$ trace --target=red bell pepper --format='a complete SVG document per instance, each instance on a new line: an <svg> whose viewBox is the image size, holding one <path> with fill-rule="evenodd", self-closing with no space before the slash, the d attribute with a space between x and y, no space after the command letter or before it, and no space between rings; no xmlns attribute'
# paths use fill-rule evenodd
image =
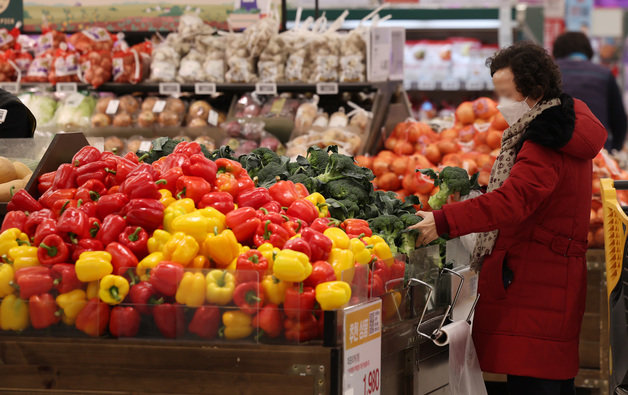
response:
<svg viewBox="0 0 628 395"><path fill-rule="evenodd" d="M269 212L281 213L282 211L282 205L275 201L271 201L260 208L261 209L265 209Z"/></svg>
<svg viewBox="0 0 628 395"><path fill-rule="evenodd" d="M248 282L260 282L268 270L269 266L267 259L257 250L249 250L239 256L236 262L236 266L235 279L237 284Z"/></svg>
<svg viewBox="0 0 628 395"><path fill-rule="evenodd" d="M110 310L109 305L100 301L99 297L96 297L89 300L88 302L78 315L75 324L76 328L90 336L96 337L104 334L108 325L110 314Z"/></svg>
<svg viewBox="0 0 628 395"><path fill-rule="evenodd" d="M77 189L72 188L64 189L57 189L51 188L44 192L38 200L42 205L46 208L52 209L55 202L59 200L67 201L74 198Z"/></svg>
<svg viewBox="0 0 628 395"><path fill-rule="evenodd" d="M53 278L53 286L60 294L69 292L75 289L81 288L83 284L77 277L75 270L75 266L73 264L63 263L52 265L51 274Z"/></svg>
<svg viewBox="0 0 628 395"><path fill-rule="evenodd" d="M160 195L158 191L158 187L149 173L139 173L128 178L121 184L119 192L127 195L131 199L137 199L141 198L152 199L159 199Z"/></svg>
<svg viewBox="0 0 628 395"><path fill-rule="evenodd" d="M145 163L141 163L137 165L136 164L134 169L128 174L125 180L134 176L144 173L148 174L154 180L158 180L160 177L160 172L149 164ZM122 182L121 184L125 181Z"/></svg>
<svg viewBox="0 0 628 395"><path fill-rule="evenodd" d="M122 276L126 274L130 268L133 273L138 264L138 259L132 252L132 251L122 244L115 242L110 242L106 247L106 251L112 256L111 263L113 267L113 274Z"/></svg>
<svg viewBox="0 0 628 395"><path fill-rule="evenodd" d="M139 331L140 323L140 315L136 308L132 307L128 307L116 306L111 310L109 324L109 332L115 337L135 337Z"/></svg>
<svg viewBox="0 0 628 395"><path fill-rule="evenodd" d="M292 318L287 318L284 322L285 338L290 341L295 341L300 342L315 339L319 333L318 324L316 318L311 313L301 320Z"/></svg>
<svg viewBox="0 0 628 395"><path fill-rule="evenodd" d="M75 167L79 167L86 164L100 160L101 156L101 152L96 148L88 145L80 149L73 157L71 162Z"/></svg>
<svg viewBox="0 0 628 395"><path fill-rule="evenodd" d="M111 214L119 214L122 210L129 202L128 196L122 193L114 193L112 194L108 194L100 197L97 203L97 214L99 218L103 219Z"/></svg>
<svg viewBox="0 0 628 395"><path fill-rule="evenodd" d="M186 155L179 153L172 153L165 158L161 166L161 172L165 172L172 168L177 167L182 168L189 166L189 159Z"/></svg>
<svg viewBox="0 0 628 395"><path fill-rule="evenodd" d="M266 208L262 207L257 211L257 217L263 222L269 220L273 223L280 225L283 225L289 218L283 214L279 212L269 212Z"/></svg>
<svg viewBox="0 0 628 395"><path fill-rule="evenodd" d="M24 188L15 192L12 197L6 208L8 212L19 210L20 211L25 211L31 213L41 210L43 207L40 203L29 194Z"/></svg>
<svg viewBox="0 0 628 395"><path fill-rule="evenodd" d="M96 161L81 166L76 169L76 185L82 185L90 180L97 180L103 182L108 174L112 171L115 171L115 169L111 169L107 167L107 162L103 161Z"/></svg>
<svg viewBox="0 0 628 395"><path fill-rule="evenodd" d="M135 152L134 152L131 151L126 154L125 154L123 158L137 164L141 163L140 162L139 158Z"/></svg>
<svg viewBox="0 0 628 395"><path fill-rule="evenodd" d="M208 159L204 155L200 154L194 154L189 157L189 163L184 164L183 170L186 176L195 176L200 177L204 179L208 182L213 185L216 180L217 167L216 163Z"/></svg>
<svg viewBox="0 0 628 395"><path fill-rule="evenodd" d="M369 269L370 266L358 263L354 263L354 276L351 284L352 292L352 298L366 297L368 296L367 292L368 292L367 288L369 283L369 277L372 276L372 272Z"/></svg>
<svg viewBox="0 0 628 395"><path fill-rule="evenodd" d="M331 218L317 218L311 223L310 228L321 233L325 233L323 232L330 227L335 227L337 223L336 220L332 220Z"/></svg>
<svg viewBox="0 0 628 395"><path fill-rule="evenodd" d="M176 194L176 184L179 178L184 175L183 170L179 167L172 167L166 171L161 173L161 179L155 182L157 183L159 189L168 189L171 193Z"/></svg>
<svg viewBox="0 0 628 395"><path fill-rule="evenodd" d="M61 216L68 208L75 208L75 210L78 206L78 201L75 199L71 199L61 200L62 199L55 201L53 205L52 206L52 210L53 212L57 218Z"/></svg>
<svg viewBox="0 0 628 395"><path fill-rule="evenodd" d="M234 175L230 173L218 173L216 179L215 185L216 191L221 192L229 193L231 195L235 198L238 194L238 181Z"/></svg>
<svg viewBox="0 0 628 395"><path fill-rule="evenodd" d="M310 195L310 193L303 183L295 183L295 188L297 192L298 196L298 198L305 198Z"/></svg>
<svg viewBox="0 0 628 395"><path fill-rule="evenodd" d="M292 237L298 233L299 233L308 225L303 220L295 218L289 218L288 221L284 221L284 223L282 223L282 227L289 232L290 236L291 237Z"/></svg>
<svg viewBox="0 0 628 395"><path fill-rule="evenodd" d="M351 238L372 237L372 232L367 221L360 219L347 219L341 223L341 228L345 231L347 235Z"/></svg>
<svg viewBox="0 0 628 395"><path fill-rule="evenodd" d="M128 226L138 226L144 228L147 232L151 232L158 228L162 225L164 208L162 203L158 200L148 199L133 199L122 210L121 215L125 215Z"/></svg>
<svg viewBox="0 0 628 395"><path fill-rule="evenodd" d="M113 182L112 186L115 184L120 185L138 165L130 161L123 158L119 158L115 157L116 165L115 173L110 173L111 177L106 177L109 179L113 178L108 182ZM108 183L104 183L108 185Z"/></svg>
<svg viewBox="0 0 628 395"><path fill-rule="evenodd" d="M259 282L254 281L250 282L242 283L236 286L233 297L233 302L245 313L251 315L256 313L264 304L264 293Z"/></svg>
<svg viewBox="0 0 628 395"><path fill-rule="evenodd" d="M320 260L313 263L311 273L304 282L305 286L315 289L318 284L331 281L336 281L336 277L335 272L331 264L322 260Z"/></svg>
<svg viewBox="0 0 628 395"><path fill-rule="evenodd" d="M188 331L204 339L212 339L217 336L221 320L221 316L219 308L213 305L206 305L197 308L191 321L188 327Z"/></svg>
<svg viewBox="0 0 628 395"><path fill-rule="evenodd" d="M240 176L243 171L243 167L239 162L232 160L224 158L220 158L215 161L217 167L217 174L227 173L231 174L236 178Z"/></svg>
<svg viewBox="0 0 628 395"><path fill-rule="evenodd" d="M58 323L60 321L61 315L56 313L58 309L54 298L51 294L47 293L39 295L32 295L29 299L29 311L31 326L35 329L43 329Z"/></svg>
<svg viewBox="0 0 628 395"><path fill-rule="evenodd" d="M285 297L283 306L285 315L289 318L303 319L312 314L316 300L315 297L315 292L314 288L308 287L304 287L303 283L300 283L299 286L287 288L285 292Z"/></svg>
<svg viewBox="0 0 628 395"><path fill-rule="evenodd" d="M397 259L395 259L393 263L390 267L390 279L393 280L400 279L404 279L406 266L405 262Z"/></svg>
<svg viewBox="0 0 628 395"><path fill-rule="evenodd" d="M203 196L197 206L200 209L208 207L212 207L226 215L235 209L234 201L233 196L228 193L224 192L211 192L204 195Z"/></svg>
<svg viewBox="0 0 628 395"><path fill-rule="evenodd" d="M237 202L239 207L253 207L254 209L258 209L264 205L272 201L271 197L268 190L264 188L255 188L244 192L240 192L237 198Z"/></svg>
<svg viewBox="0 0 628 395"><path fill-rule="evenodd" d="M255 183L251 178L246 172L247 171L243 171L239 177L237 177L237 182L238 194L241 194L248 191L255 189Z"/></svg>
<svg viewBox="0 0 628 395"><path fill-rule="evenodd" d="M54 179L56 172L57 171L52 171L54 172L50 172L42 174L38 179L38 191L41 195L42 194L52 187L52 182Z"/></svg>
<svg viewBox="0 0 628 395"><path fill-rule="evenodd" d="M292 203L287 211L287 215L293 217L298 218L304 221L309 225L320 216L316 207L313 203L308 200L304 199L298 199Z"/></svg>
<svg viewBox="0 0 628 395"><path fill-rule="evenodd" d="M97 208L96 204L92 201L91 200L85 201L83 201L79 199L77 203L77 209L85 213L89 217L96 217L97 215Z"/></svg>
<svg viewBox="0 0 628 395"><path fill-rule="evenodd" d="M187 142L183 141L176 145L172 153L179 154L183 154L189 157L197 154L201 154L202 152L200 144L196 142Z"/></svg>
<svg viewBox="0 0 628 395"><path fill-rule="evenodd" d="M378 258L373 265L373 272L374 274L379 276L384 283L388 282L391 278L391 270L389 266L382 260Z"/></svg>
<svg viewBox="0 0 628 395"><path fill-rule="evenodd" d="M147 246L147 242L149 237L147 232L140 227L129 226L124 229L123 233L120 234L118 238L119 243L124 245L139 259L143 259L148 253Z"/></svg>
<svg viewBox="0 0 628 395"><path fill-rule="evenodd" d="M306 228L301 231L301 235L304 240L309 243L309 245L311 252L311 261L327 260L331 251L333 244L331 240L326 236L322 233L315 230L311 228Z"/></svg>
<svg viewBox="0 0 628 395"><path fill-rule="evenodd" d="M257 247L267 242L269 242L275 247L282 249L284 245L288 240L291 236L289 232L281 226L273 223L269 219L264 223L259 225L256 235L254 237L254 242Z"/></svg>
<svg viewBox="0 0 628 395"><path fill-rule="evenodd" d="M253 319L252 325L262 330L264 335L270 338L275 338L279 336L283 329L282 325L283 319L281 312L276 304L266 304Z"/></svg>
<svg viewBox="0 0 628 395"><path fill-rule="evenodd" d="M312 258L312 254L309 242L301 237L297 237L287 241L284 245L282 249L287 249L295 251L301 252L308 256L308 258L311 262Z"/></svg>
<svg viewBox="0 0 628 395"><path fill-rule="evenodd" d="M38 225L34 234L33 241L34 245L38 246L42 241L45 237L51 234L57 234L56 225L56 221L52 219L46 218L41 221L42 222Z"/></svg>
<svg viewBox="0 0 628 395"><path fill-rule="evenodd" d="M295 184L291 181L279 181L270 187L269 187L268 191L273 199L278 202L282 206L289 207L294 201L305 196L300 196L296 188Z"/></svg>
<svg viewBox="0 0 628 395"><path fill-rule="evenodd" d="M51 266L58 263L68 262L69 254L69 250L60 235L55 234L50 234L43 238L38 248L38 259L41 264L45 266Z"/></svg>
<svg viewBox="0 0 628 395"><path fill-rule="evenodd" d="M90 230L89 218L87 214L80 210L75 208L70 208L65 210L57 222L57 233L63 237L68 237L73 244L77 244L79 239L90 237L89 229Z"/></svg>
<svg viewBox="0 0 628 395"><path fill-rule="evenodd" d="M84 238L79 241L71 255L73 263L74 262L79 259L80 255L84 252L89 251L99 251L103 250L104 246L102 242L96 239Z"/></svg>
<svg viewBox="0 0 628 395"><path fill-rule="evenodd" d="M107 189L104 184L100 181L96 179L90 179L84 183L77 189L75 197L77 200L82 199L84 203L90 201L97 202L101 196L107 194Z"/></svg>
<svg viewBox="0 0 628 395"><path fill-rule="evenodd" d="M15 228L20 229L20 231L24 232L26 227L27 216L24 211L11 211L6 214L2 223L2 227L0 229L0 233L1 233L8 229Z"/></svg>
<svg viewBox="0 0 628 395"><path fill-rule="evenodd" d="M88 220L90 237L92 238L96 238L96 236L101 226L101 222L98 218L94 217L90 217Z"/></svg>
<svg viewBox="0 0 628 395"><path fill-rule="evenodd" d="M50 219L56 222L56 218L53 212L49 209L43 209L33 213L30 213L25 223L24 228L24 232L30 236L33 236L36 231L37 227L46 219Z"/></svg>
<svg viewBox="0 0 628 395"><path fill-rule="evenodd" d="M183 277L184 271L183 266L177 263L165 261L163 261L150 271L150 283L152 284L156 291L165 296L170 297L174 297L176 293L179 283Z"/></svg>
<svg viewBox="0 0 628 395"><path fill-rule="evenodd" d="M163 336L167 338L176 338L183 335L185 331L185 318L182 304L181 305L166 303L154 305L153 312L153 319L158 329Z"/></svg>
<svg viewBox="0 0 628 395"><path fill-rule="evenodd" d="M33 266L19 269L15 272L14 279L15 283L19 291L20 298L24 299L28 299L33 295L43 294L49 292L53 287L53 280L50 269L49 267L41 266Z"/></svg>
<svg viewBox="0 0 628 395"><path fill-rule="evenodd" d="M52 189L63 189L76 188L76 178L77 176L75 167L72 164L64 163L58 167L54 178L52 182Z"/></svg>
<svg viewBox="0 0 628 395"><path fill-rule="evenodd" d="M379 297L385 293L385 284L382 278L378 274L374 273L368 278L368 298Z"/></svg>
<svg viewBox="0 0 628 395"><path fill-rule="evenodd" d="M260 220L257 216L255 209L250 207L246 208L239 208L226 214L225 225L233 231L236 238L240 243L244 243L250 240L255 234L261 224Z"/></svg>
<svg viewBox="0 0 628 395"><path fill-rule="evenodd" d="M192 176L182 176L177 181L177 191L176 198L189 198L193 200L197 205L201 200L204 195L211 192L212 188L211 184L204 179L200 177Z"/></svg>
<svg viewBox="0 0 628 395"><path fill-rule="evenodd" d="M112 242L117 240L119 234L121 234L126 227L127 223L125 219L119 215L114 214L110 214L105 217L95 237L102 242L105 246Z"/></svg>
<svg viewBox="0 0 628 395"><path fill-rule="evenodd" d="M132 285L129 291L129 300L136 308L140 314L150 314L153 306L157 304L163 303L163 298L158 298L158 294L150 282L146 281L143 281L136 284Z"/></svg>

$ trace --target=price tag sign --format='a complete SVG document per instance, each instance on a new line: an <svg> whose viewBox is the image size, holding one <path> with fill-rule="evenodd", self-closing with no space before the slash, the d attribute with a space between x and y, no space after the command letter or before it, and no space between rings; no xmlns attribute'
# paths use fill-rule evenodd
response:
<svg viewBox="0 0 628 395"><path fill-rule="evenodd" d="M6 109L0 109L0 124L4 123L6 119L8 112Z"/></svg>
<svg viewBox="0 0 628 395"><path fill-rule="evenodd" d="M485 87L485 85L483 81L477 80L471 80L467 82L466 83L466 90L475 91L479 90L483 90Z"/></svg>
<svg viewBox="0 0 628 395"><path fill-rule="evenodd" d="M208 117L208 124L212 126L216 126L218 125L219 115L217 112L212 109L213 110L210 110Z"/></svg>
<svg viewBox="0 0 628 395"><path fill-rule="evenodd" d="M159 93L162 95L168 95L175 96L180 94L181 90L180 88L180 84L176 83L160 83L159 86Z"/></svg>
<svg viewBox="0 0 628 395"><path fill-rule="evenodd" d="M78 107L86 97L77 92L75 92L70 94L67 98L65 102L69 107Z"/></svg>
<svg viewBox="0 0 628 395"><path fill-rule="evenodd" d="M431 80L423 80L418 82L418 89L422 91L432 91L436 89L436 85L435 81Z"/></svg>
<svg viewBox="0 0 628 395"><path fill-rule="evenodd" d="M319 95L337 95L339 91L338 83L332 82L330 83L317 83L316 86L316 93Z"/></svg>
<svg viewBox="0 0 628 395"><path fill-rule="evenodd" d="M452 79L451 80L447 80L442 82L442 89L446 91L453 91L460 90L461 86L461 85L460 81Z"/></svg>
<svg viewBox="0 0 628 395"><path fill-rule="evenodd" d="M112 99L114 100L110 100L106 108L105 113L108 115L115 115L117 112L119 105L120 101L116 99Z"/></svg>
<svg viewBox="0 0 628 395"><path fill-rule="evenodd" d="M160 113L164 110L166 105L166 101L164 100L159 100L155 102L155 103L152 110L155 113Z"/></svg>
<svg viewBox="0 0 628 395"><path fill-rule="evenodd" d="M257 83L255 87L255 93L259 95L277 95L277 85L274 83Z"/></svg>
<svg viewBox="0 0 628 395"><path fill-rule="evenodd" d="M216 84L214 83L195 83L195 94L198 95L212 95L216 93Z"/></svg>
<svg viewBox="0 0 628 395"><path fill-rule="evenodd" d="M57 83L56 86L56 91L60 93L70 93L77 92L78 90L77 83L72 82L68 83L63 82L65 83Z"/></svg>
<svg viewBox="0 0 628 395"><path fill-rule="evenodd" d="M7 82L3 83L0 83L0 89L2 89L10 93L14 94L18 94L20 88L18 83L16 82Z"/></svg>
<svg viewBox="0 0 628 395"><path fill-rule="evenodd" d="M151 141L143 141L140 143L139 150L139 151L143 151L147 152L151 150L152 145Z"/></svg>
<svg viewBox="0 0 628 395"><path fill-rule="evenodd" d="M343 351L343 395L350 395L366 394L371 395L379 395L381 391L381 312L382 303L380 299L373 302L345 310L344 318Z"/></svg>

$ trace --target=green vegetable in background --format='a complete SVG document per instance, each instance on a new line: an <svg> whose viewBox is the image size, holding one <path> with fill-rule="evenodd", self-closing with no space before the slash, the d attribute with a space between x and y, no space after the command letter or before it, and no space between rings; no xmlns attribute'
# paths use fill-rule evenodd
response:
<svg viewBox="0 0 628 395"><path fill-rule="evenodd" d="M51 122L57 109L57 101L51 96L45 94L29 93L25 93L18 97L23 104L26 105L33 114L39 127L45 126Z"/></svg>
<svg viewBox="0 0 628 395"><path fill-rule="evenodd" d="M448 197L458 192L462 196L469 194L472 189L479 189L477 182L477 173L470 180L467 171L461 168L448 166L438 173L431 169L423 169L418 171L428 176L434 180L434 185L440 188L438 192L429 198L428 203L432 209L437 210L441 208L447 201Z"/></svg>

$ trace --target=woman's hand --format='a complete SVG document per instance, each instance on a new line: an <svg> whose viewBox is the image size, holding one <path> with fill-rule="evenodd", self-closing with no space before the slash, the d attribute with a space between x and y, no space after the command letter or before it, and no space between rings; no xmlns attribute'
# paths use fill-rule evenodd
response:
<svg viewBox="0 0 628 395"><path fill-rule="evenodd" d="M438 235L435 222L434 217L432 212L419 211L415 214L423 218L422 221L414 225L409 227L409 229L417 229L420 233L417 238L416 243L417 247L426 245L437 239Z"/></svg>

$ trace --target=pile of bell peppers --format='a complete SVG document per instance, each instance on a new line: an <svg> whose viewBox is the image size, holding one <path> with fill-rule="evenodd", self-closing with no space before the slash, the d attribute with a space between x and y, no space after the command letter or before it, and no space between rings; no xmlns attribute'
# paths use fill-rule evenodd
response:
<svg viewBox="0 0 628 395"><path fill-rule="evenodd" d="M149 319L165 338L192 336L204 339L280 338L300 342L322 337L323 312L384 295L391 284L403 282L405 262L395 259L384 239L372 233L367 222L359 219L336 220L330 217L324 197L290 181L279 181L268 189L258 187L238 162L227 159L209 160L202 154L200 144L181 142L171 154L149 165L132 153L122 157L87 146L75 154L71 162L39 177L37 200L23 189L14 195L0 231L0 330L22 331L28 328L42 329L64 324L92 336L139 337L142 319Z"/></svg>

